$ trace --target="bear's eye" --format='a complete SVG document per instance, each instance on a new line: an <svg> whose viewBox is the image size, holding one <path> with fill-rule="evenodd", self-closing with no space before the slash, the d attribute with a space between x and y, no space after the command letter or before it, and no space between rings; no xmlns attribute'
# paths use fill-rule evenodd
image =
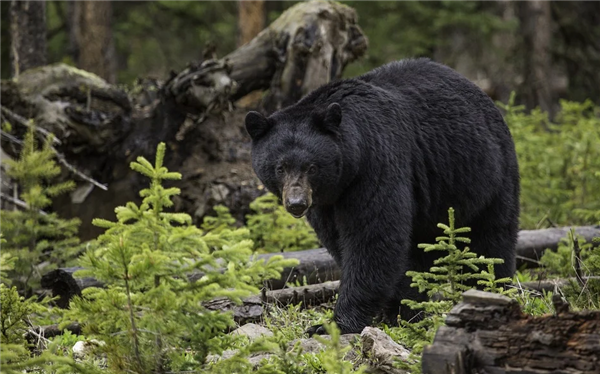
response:
<svg viewBox="0 0 600 374"><path fill-rule="evenodd" d="M312 174L311 175L316 173L317 171L317 167L315 165L311 165L308 170L308 174Z"/></svg>
<svg viewBox="0 0 600 374"><path fill-rule="evenodd" d="M283 175L285 171L284 167L281 165L276 168L276 174L279 175Z"/></svg>

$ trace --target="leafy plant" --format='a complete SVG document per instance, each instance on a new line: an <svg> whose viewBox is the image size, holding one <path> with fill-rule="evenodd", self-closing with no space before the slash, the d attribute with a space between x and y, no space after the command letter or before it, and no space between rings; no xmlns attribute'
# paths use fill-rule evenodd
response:
<svg viewBox="0 0 600 374"><path fill-rule="evenodd" d="M30 124L24 139L21 153L18 160L7 160L8 166L7 175L17 181L21 191L19 195L25 205L25 209L10 211L3 210L1 216L2 233L6 241L3 245L3 254L8 262L10 256L15 268L7 274L22 293L30 295L39 282L41 276L39 267L42 262L49 263L44 269L46 271L58 265L63 264L79 250L79 240L76 236L79 224L79 219L60 219L56 213L49 213L42 211L53 203L51 198L67 192L75 186L72 181L53 184L52 182L62 171L54 160L54 153L51 148L52 136L47 138L42 148L38 149L35 137L34 123Z"/></svg>
<svg viewBox="0 0 600 374"><path fill-rule="evenodd" d="M169 213L164 210L174 205L170 198L179 193L179 189L162 187L162 181L181 178L181 174L168 171L163 165L165 146L162 142L158 147L154 166L142 157L131 163L132 169L150 178L150 187L139 192L143 200L139 206L131 202L115 209L117 221L93 220L96 225L107 229L98 239L98 247L86 251L79 264L86 269L78 272L77 276L92 276L105 284L106 288L86 288L82 296L74 299L66 316L68 321L81 321L86 337L94 337L107 343L97 349L107 355L109 370L113 372L127 371L136 373L195 370L204 365L209 352L219 353L228 346L223 333L234 324L231 314L207 309L202 302L223 296L239 303L242 297L258 292L256 285L264 279L277 277L284 266L290 266L294 263L277 256L265 263L251 261L252 241L245 238L248 234L246 229L224 229L207 233L192 225L190 216L182 213ZM194 278L186 276L194 273L202 275Z"/></svg>

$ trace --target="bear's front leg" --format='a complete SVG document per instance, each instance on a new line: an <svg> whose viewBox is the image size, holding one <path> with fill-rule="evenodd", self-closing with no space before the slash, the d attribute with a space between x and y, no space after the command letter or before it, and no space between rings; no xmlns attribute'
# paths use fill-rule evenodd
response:
<svg viewBox="0 0 600 374"><path fill-rule="evenodd" d="M409 234L406 228L395 227L384 220L379 220L370 225L366 225L364 230L356 231L352 233L347 232L341 235L345 240L341 242L343 259L342 264L342 275L338 300L335 307L334 319L343 334L352 333L359 333L367 326L371 324L375 316L391 304L397 304L397 286L402 276L408 269ZM307 330L310 335L326 333L322 326L314 326Z"/></svg>

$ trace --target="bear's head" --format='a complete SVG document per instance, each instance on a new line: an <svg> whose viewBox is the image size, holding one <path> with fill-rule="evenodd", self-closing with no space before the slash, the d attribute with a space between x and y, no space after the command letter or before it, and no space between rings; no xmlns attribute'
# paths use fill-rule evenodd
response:
<svg viewBox="0 0 600 374"><path fill-rule="evenodd" d="M260 113L253 111L249 112L245 119L246 128L252 139L252 161L254 170L267 189L279 197L282 201L287 211L297 218L304 216L313 204L332 204L339 194L339 183L342 172L343 163L340 140L340 128L342 120L342 111L339 104L333 103L323 109L313 109L309 111L294 107L275 113L268 118Z"/></svg>

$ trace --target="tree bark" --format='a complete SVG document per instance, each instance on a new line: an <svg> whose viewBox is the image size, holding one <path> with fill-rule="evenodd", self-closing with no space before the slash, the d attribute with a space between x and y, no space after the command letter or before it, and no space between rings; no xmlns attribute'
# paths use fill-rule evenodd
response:
<svg viewBox="0 0 600 374"><path fill-rule="evenodd" d="M528 108L540 107L542 111L546 111L552 119L555 112L554 101L554 95L552 87L553 77L551 66L551 53L550 49L552 37L552 22L550 2L541 0L535 0L519 3L520 13L521 30L523 37L523 51L524 55L523 72L523 86L524 100Z"/></svg>
<svg viewBox="0 0 600 374"><path fill-rule="evenodd" d="M446 320L446 324L437 331L433 345L425 347L422 358L422 374L465 374L470 373L519 374L567 374L571 373L590 374L600 372L600 311L584 311L576 313L564 311L552 316L534 317L522 313L516 301L504 296L473 290L464 293L463 302L452 309Z"/></svg>
<svg viewBox="0 0 600 374"><path fill-rule="evenodd" d="M112 5L110 1L79 1L74 3L72 29L75 36L77 46L75 52L77 56L77 64L79 68L96 74L111 84L116 82L116 59L112 31Z"/></svg>
<svg viewBox="0 0 600 374"><path fill-rule="evenodd" d="M243 45L249 42L265 28L266 24L266 15L265 0L238 0L238 47Z"/></svg>
<svg viewBox="0 0 600 374"><path fill-rule="evenodd" d="M17 77L25 70L45 65L46 63L46 1L20 1L12 0L10 7L11 55L11 70L12 76Z"/></svg>

